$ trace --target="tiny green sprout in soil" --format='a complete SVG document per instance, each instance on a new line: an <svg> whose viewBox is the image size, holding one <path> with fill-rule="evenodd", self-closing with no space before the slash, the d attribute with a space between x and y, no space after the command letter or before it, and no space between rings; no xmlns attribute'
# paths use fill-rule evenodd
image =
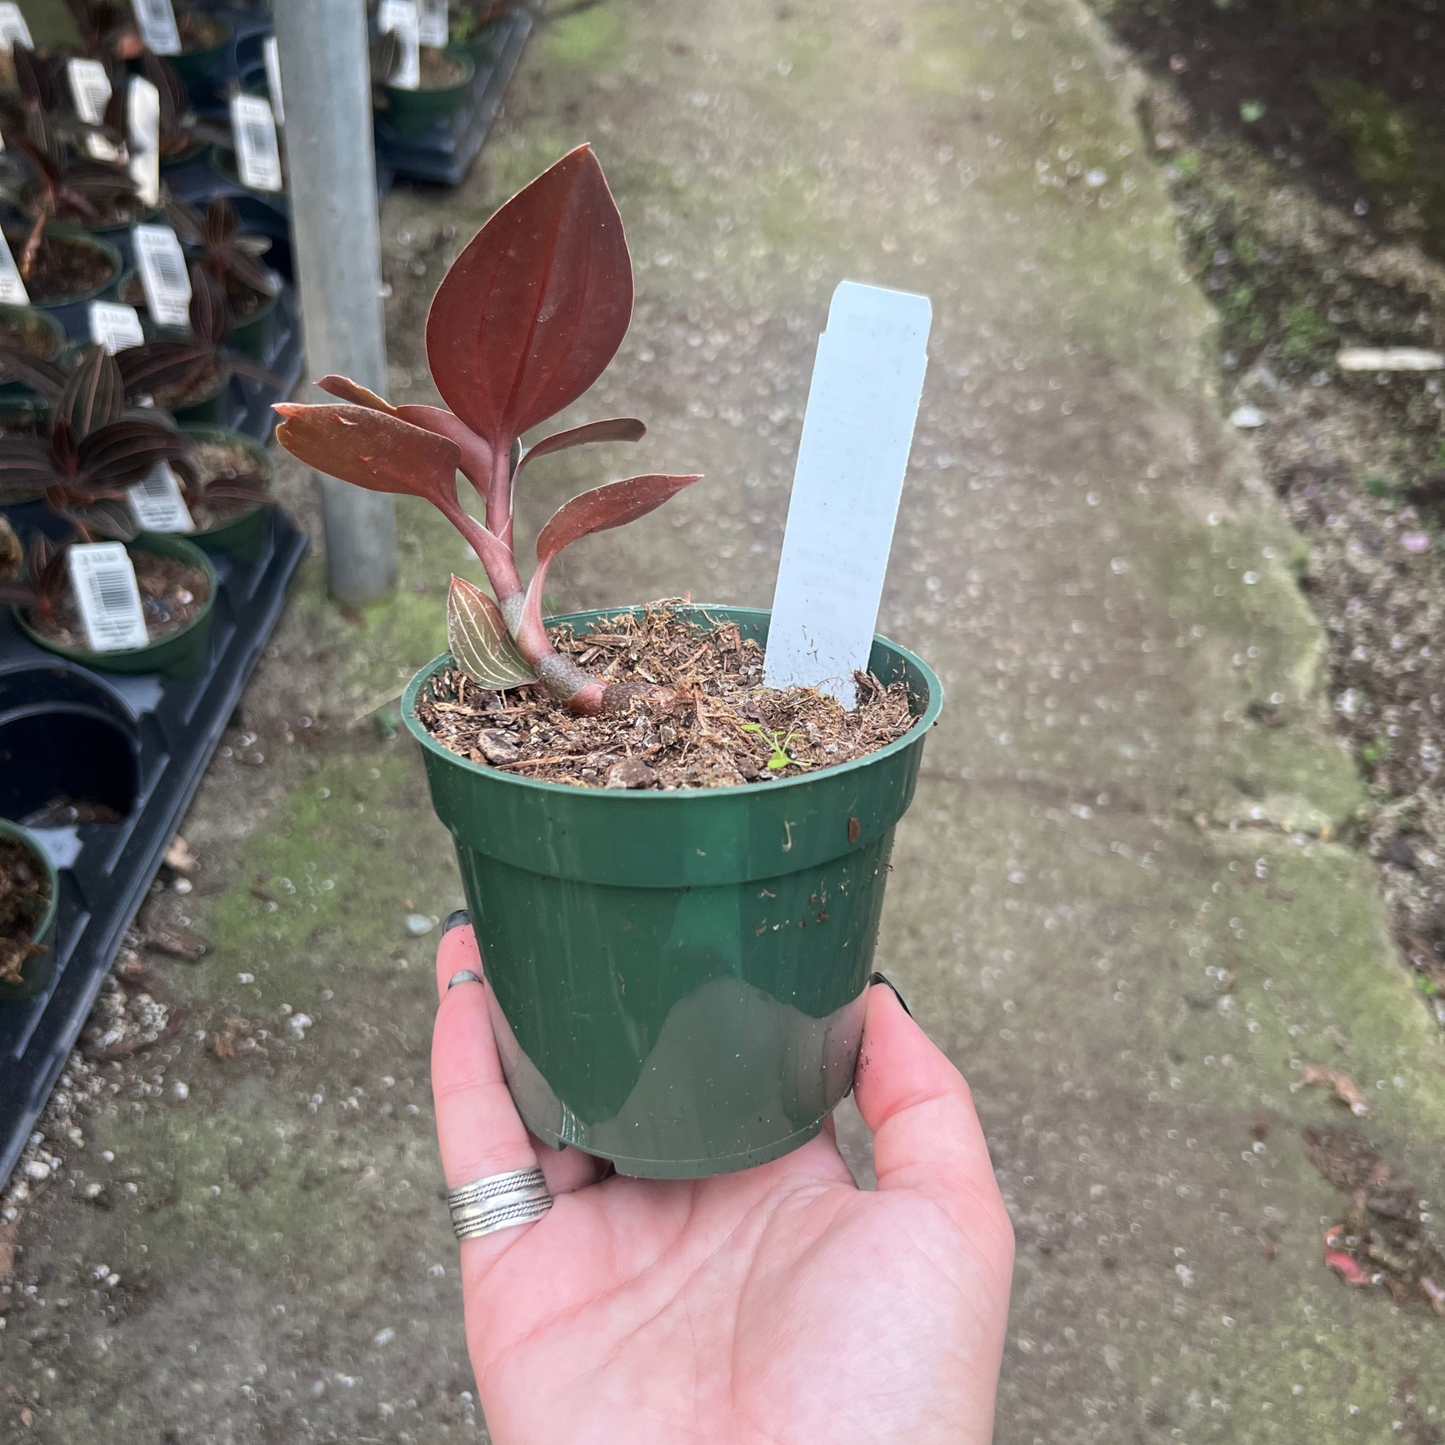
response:
<svg viewBox="0 0 1445 1445"><path fill-rule="evenodd" d="M589 632L577 635L569 627L551 630L557 649L581 666L594 665L619 697L632 696L628 710L579 717L537 688L485 690L459 668L446 668L418 704L417 716L438 742L463 758L519 777L591 787L663 790L760 784L855 760L895 741L915 726L906 686L858 675L860 703L852 712L813 688L773 689L762 686L763 650L729 621L710 627L659 602L640 615L626 612L601 621ZM661 688L678 700L664 712L648 705Z"/></svg>
<svg viewBox="0 0 1445 1445"><path fill-rule="evenodd" d="M19 981L24 963L33 955L44 950L34 942L34 933L49 903L50 884L47 875L21 843L13 838L0 838L0 983L12 984Z"/></svg>

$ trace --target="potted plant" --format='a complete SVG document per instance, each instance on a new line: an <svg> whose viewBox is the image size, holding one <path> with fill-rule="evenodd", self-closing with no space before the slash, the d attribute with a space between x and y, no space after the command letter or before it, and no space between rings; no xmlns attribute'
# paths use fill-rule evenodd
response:
<svg viewBox="0 0 1445 1445"><path fill-rule="evenodd" d="M189 539L209 554L223 553L254 561L263 552L269 528L269 511L274 502L271 490L273 471L267 451L239 432L229 428L183 425L180 432L192 444L185 457L173 465L195 527Z"/></svg>
<svg viewBox="0 0 1445 1445"><path fill-rule="evenodd" d="M0 818L0 1003L36 997L48 985L55 969L54 939L59 893L58 875L51 859L31 833L16 824Z"/></svg>
<svg viewBox="0 0 1445 1445"><path fill-rule="evenodd" d="M384 124L399 139L413 141L425 136L438 122L445 127L467 100L476 70L475 61L465 52L426 46L420 46L418 60L419 84L411 90L393 84L401 65L402 53L395 32L382 32L372 43L370 54L373 106L382 116Z"/></svg>
<svg viewBox="0 0 1445 1445"><path fill-rule="evenodd" d="M139 58L141 74L156 87L159 97L158 149L160 166L163 171L179 167L197 158L213 145L231 145L231 138L228 126L198 117L192 108L186 85L173 65L146 49Z"/></svg>
<svg viewBox="0 0 1445 1445"><path fill-rule="evenodd" d="M165 216L184 244L200 252L200 266L220 288L230 329L229 344L237 353L260 360L268 351L280 289L279 278L259 260L272 245L270 237L240 232L237 211L228 197L213 197L204 213L174 200L166 202Z"/></svg>
<svg viewBox="0 0 1445 1445"><path fill-rule="evenodd" d="M44 395L26 382L32 363L39 363L48 367L55 364L68 343L64 330L50 314L27 306L0 304L0 427L19 425L29 426L39 418L46 405Z"/></svg>
<svg viewBox="0 0 1445 1445"><path fill-rule="evenodd" d="M449 48L468 57L479 70L495 62L503 33L503 20L517 5L513 0L454 0L449 7Z"/></svg>
<svg viewBox="0 0 1445 1445"><path fill-rule="evenodd" d="M699 1178L777 1158L812 1137L851 1084L894 827L911 800L926 731L942 705L938 681L922 662L880 638L874 644L866 701L851 714L811 689L777 693L760 685L767 613L738 608L619 608L544 621L541 594L549 564L569 542L640 517L698 479L650 474L606 485L567 502L538 535L536 573L524 589L513 551L513 491L533 458L588 442L638 439L642 423L621 417L563 430L520 452L518 438L581 397L614 356L631 318L632 272L620 218L591 149L574 150L499 210L455 261L433 301L425 334L431 373L448 408L390 404L343 377L321 381L338 403L281 406L280 444L310 466L370 489L425 497L448 517L479 555L496 597L454 578L448 604L449 652L419 671L404 694L403 719L422 747L434 807L452 832L494 1003L493 1016L511 1092L528 1126L552 1145L575 1144L638 1176ZM458 498L458 469L485 502L484 520L472 519Z"/></svg>

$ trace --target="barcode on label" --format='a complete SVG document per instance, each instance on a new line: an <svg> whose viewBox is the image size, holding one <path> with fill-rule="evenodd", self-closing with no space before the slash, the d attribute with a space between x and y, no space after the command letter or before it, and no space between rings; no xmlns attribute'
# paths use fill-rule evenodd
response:
<svg viewBox="0 0 1445 1445"><path fill-rule="evenodd" d="M263 98L238 94L231 99L231 116L233 133L237 146L238 173L243 185L254 190L278 192L282 189L282 173L274 118L269 102Z"/></svg>
<svg viewBox="0 0 1445 1445"><path fill-rule="evenodd" d="M277 125L284 125L285 119L279 57L279 47L277 38L273 35L266 38L263 44L263 56L274 120Z"/></svg>
<svg viewBox="0 0 1445 1445"><path fill-rule="evenodd" d="M34 44L27 23L17 4L13 3L0 4L0 48L11 49L18 43L29 49L34 49Z"/></svg>
<svg viewBox="0 0 1445 1445"><path fill-rule="evenodd" d="M76 114L86 123L94 125L100 124L112 92L111 84L104 68L99 61L72 57L67 63L68 81Z"/></svg>
<svg viewBox="0 0 1445 1445"><path fill-rule="evenodd" d="M0 300L7 303L25 305L29 300L28 293L4 233L0 229Z"/></svg>
<svg viewBox="0 0 1445 1445"><path fill-rule="evenodd" d="M429 47L443 48L447 45L449 38L448 7L447 0L421 0L421 10L418 29L419 43Z"/></svg>
<svg viewBox="0 0 1445 1445"><path fill-rule="evenodd" d="M182 49L171 0L134 0L135 15L147 47L158 55L179 55Z"/></svg>
<svg viewBox="0 0 1445 1445"><path fill-rule="evenodd" d="M144 336L137 311L133 307L119 303L91 302L89 314L89 328L92 341L101 345L112 355L121 350L143 344Z"/></svg>
<svg viewBox="0 0 1445 1445"><path fill-rule="evenodd" d="M141 199L150 207L159 204L160 196L159 173L159 92L151 82L138 75L130 80L127 95L127 130L129 137L131 158L128 171L138 188Z"/></svg>
<svg viewBox="0 0 1445 1445"><path fill-rule="evenodd" d="M124 547L117 543L74 545L68 552L68 562L73 591L91 651L113 651L145 646L148 640L143 610L132 562Z"/></svg>
<svg viewBox="0 0 1445 1445"><path fill-rule="evenodd" d="M419 16L415 0L382 0L378 18L378 27L383 32L396 32L400 43L401 53L399 68L389 83L395 88L405 90L417 90L420 83L419 54Z"/></svg>
<svg viewBox="0 0 1445 1445"><path fill-rule="evenodd" d="M194 531L194 524L169 463L162 460L144 477L127 489L129 502L141 528L146 531L164 533L186 533Z"/></svg>
<svg viewBox="0 0 1445 1445"><path fill-rule="evenodd" d="M137 225L134 229L134 247L149 310L156 324L181 327L187 323L192 290L184 256L178 238L170 227L154 225Z"/></svg>

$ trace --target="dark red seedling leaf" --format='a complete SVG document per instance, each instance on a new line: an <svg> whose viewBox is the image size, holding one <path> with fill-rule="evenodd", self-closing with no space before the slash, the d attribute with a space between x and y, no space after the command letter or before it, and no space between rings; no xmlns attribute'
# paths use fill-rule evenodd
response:
<svg viewBox="0 0 1445 1445"><path fill-rule="evenodd" d="M633 303L632 271L621 220L599 164L586 145L570 152L499 209L452 265L436 294L428 316L426 342L432 375L447 405L500 456L510 448L513 439L563 409L593 384L614 356L627 330Z"/></svg>
<svg viewBox="0 0 1445 1445"><path fill-rule="evenodd" d="M637 442L646 434L646 425L637 418L617 417L586 424L553 434L537 442L523 454L514 473L514 479L532 458L588 444L616 441Z"/></svg>
<svg viewBox="0 0 1445 1445"><path fill-rule="evenodd" d="M141 530L133 509L126 500L118 498L105 498L83 505L70 504L58 508L58 514L73 522L85 532L127 543L134 540Z"/></svg>
<svg viewBox="0 0 1445 1445"><path fill-rule="evenodd" d="M48 401L55 402L63 394L70 374L58 363L7 347L0 347L0 382L19 382L31 388Z"/></svg>
<svg viewBox="0 0 1445 1445"><path fill-rule="evenodd" d="M191 327L197 339L217 348L224 344L230 333L226 312L224 295L220 287L200 265L192 264L190 268L192 295L188 311Z"/></svg>
<svg viewBox="0 0 1445 1445"><path fill-rule="evenodd" d="M404 420L452 440L461 450L460 468L485 500L492 471L492 453L489 445L454 414L442 408L416 404L409 404L396 409L396 414ZM490 527L495 519L489 514L487 520Z"/></svg>
<svg viewBox="0 0 1445 1445"><path fill-rule="evenodd" d="M380 411L393 416L401 415L399 410L367 388L349 378L329 373L314 383L318 388L346 402Z"/></svg>
<svg viewBox="0 0 1445 1445"><path fill-rule="evenodd" d="M78 451L79 472L87 479L102 479L108 484L123 487L143 477L160 461L177 461L185 457L193 447L191 440L155 422L139 420L122 420L91 433L80 440Z"/></svg>
<svg viewBox="0 0 1445 1445"><path fill-rule="evenodd" d="M47 439L33 436L9 436L0 443L0 505L14 501L52 484L57 475L53 451Z"/></svg>
<svg viewBox="0 0 1445 1445"><path fill-rule="evenodd" d="M119 420L125 406L125 383L119 364L101 345L94 345L85 352L68 379L55 406L55 418L67 421L79 437Z"/></svg>
<svg viewBox="0 0 1445 1445"><path fill-rule="evenodd" d="M160 338L148 341L141 346L128 348L117 353L116 362L122 376L126 397L134 400L169 387L184 387L215 361L215 348L203 342Z"/></svg>
<svg viewBox="0 0 1445 1445"><path fill-rule="evenodd" d="M535 671L522 655L510 635L499 607L491 597L468 581L452 575L447 606L448 647L454 659L468 674L485 687L503 689L536 682Z"/></svg>

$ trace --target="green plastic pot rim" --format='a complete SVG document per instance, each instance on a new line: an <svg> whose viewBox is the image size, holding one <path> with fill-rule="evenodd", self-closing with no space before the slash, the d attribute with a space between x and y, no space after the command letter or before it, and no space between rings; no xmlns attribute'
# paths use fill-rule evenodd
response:
<svg viewBox="0 0 1445 1445"><path fill-rule="evenodd" d="M16 625L39 646L55 655L90 667L90 659L120 660L138 658L158 647L167 646L192 633L209 619L215 604L218 583L214 566L206 553L182 534L143 533L125 546L167 555L164 547L158 549L156 543L176 544L182 551L182 560L205 571L209 582L209 592L205 604L186 626L164 636L148 641L145 646L101 652L86 648L70 648L56 643L36 631L23 614L19 604L12 604L11 613Z"/></svg>
<svg viewBox="0 0 1445 1445"><path fill-rule="evenodd" d="M41 359L55 361L67 348L69 341L64 329L58 321L44 309L28 303L0 303L0 325L8 317L33 317L38 320L42 327L53 336L55 343L53 350Z"/></svg>
<svg viewBox="0 0 1445 1445"><path fill-rule="evenodd" d="M441 48L448 57L464 66L466 72L461 79L447 86L425 89L419 86L415 89L405 89L388 84L383 89L390 95L397 95L409 98L424 97L429 99L450 97L465 90L476 76L476 63L468 54L455 52L449 45Z"/></svg>
<svg viewBox="0 0 1445 1445"><path fill-rule="evenodd" d="M58 871L49 855L32 833L20 825L0 817L0 835L14 839L27 849L38 861L44 869L50 885L48 902L40 920L31 933L32 941L39 941L49 932L54 924L58 913L59 883Z"/></svg>
<svg viewBox="0 0 1445 1445"><path fill-rule="evenodd" d="M691 799L786 790L810 783L823 776L834 777L862 770L913 745L931 728L943 709L943 686L934 671L916 654L880 634L874 634L874 644L883 643L920 672L928 684L928 704L908 731L888 745L862 757L824 769L811 769L799 775L769 783L669 790L590 788L585 792L610 799L615 806L678 806ZM421 687L453 660L450 652L442 653L419 670L409 682L402 696L402 721L422 746L455 767L528 790L558 793L575 797L580 790L573 785L523 777L470 761L446 748L427 731L416 716L416 703ZM643 603L560 615L545 620L548 626L591 620L594 612L609 615L646 610ZM715 604L687 604L686 611L705 614L714 609L766 619L771 610Z"/></svg>
<svg viewBox="0 0 1445 1445"><path fill-rule="evenodd" d="M34 308L44 312L82 303L98 297L116 282L124 269L121 253L111 244L99 235L72 227L48 226L45 233L47 239L56 239L78 241L102 252L111 263L111 272L105 281L86 292L39 301L32 300L29 304Z"/></svg>
<svg viewBox="0 0 1445 1445"><path fill-rule="evenodd" d="M198 423L178 423L178 430L183 435L199 440L214 438L224 442L240 444L246 452L264 464L268 477L267 493L269 497L274 483L274 467L270 457L265 450L244 434L235 429L214 424ZM253 517L257 512L265 510L274 503L264 502L209 529L200 529L188 534L173 534L192 540L222 533Z"/></svg>

